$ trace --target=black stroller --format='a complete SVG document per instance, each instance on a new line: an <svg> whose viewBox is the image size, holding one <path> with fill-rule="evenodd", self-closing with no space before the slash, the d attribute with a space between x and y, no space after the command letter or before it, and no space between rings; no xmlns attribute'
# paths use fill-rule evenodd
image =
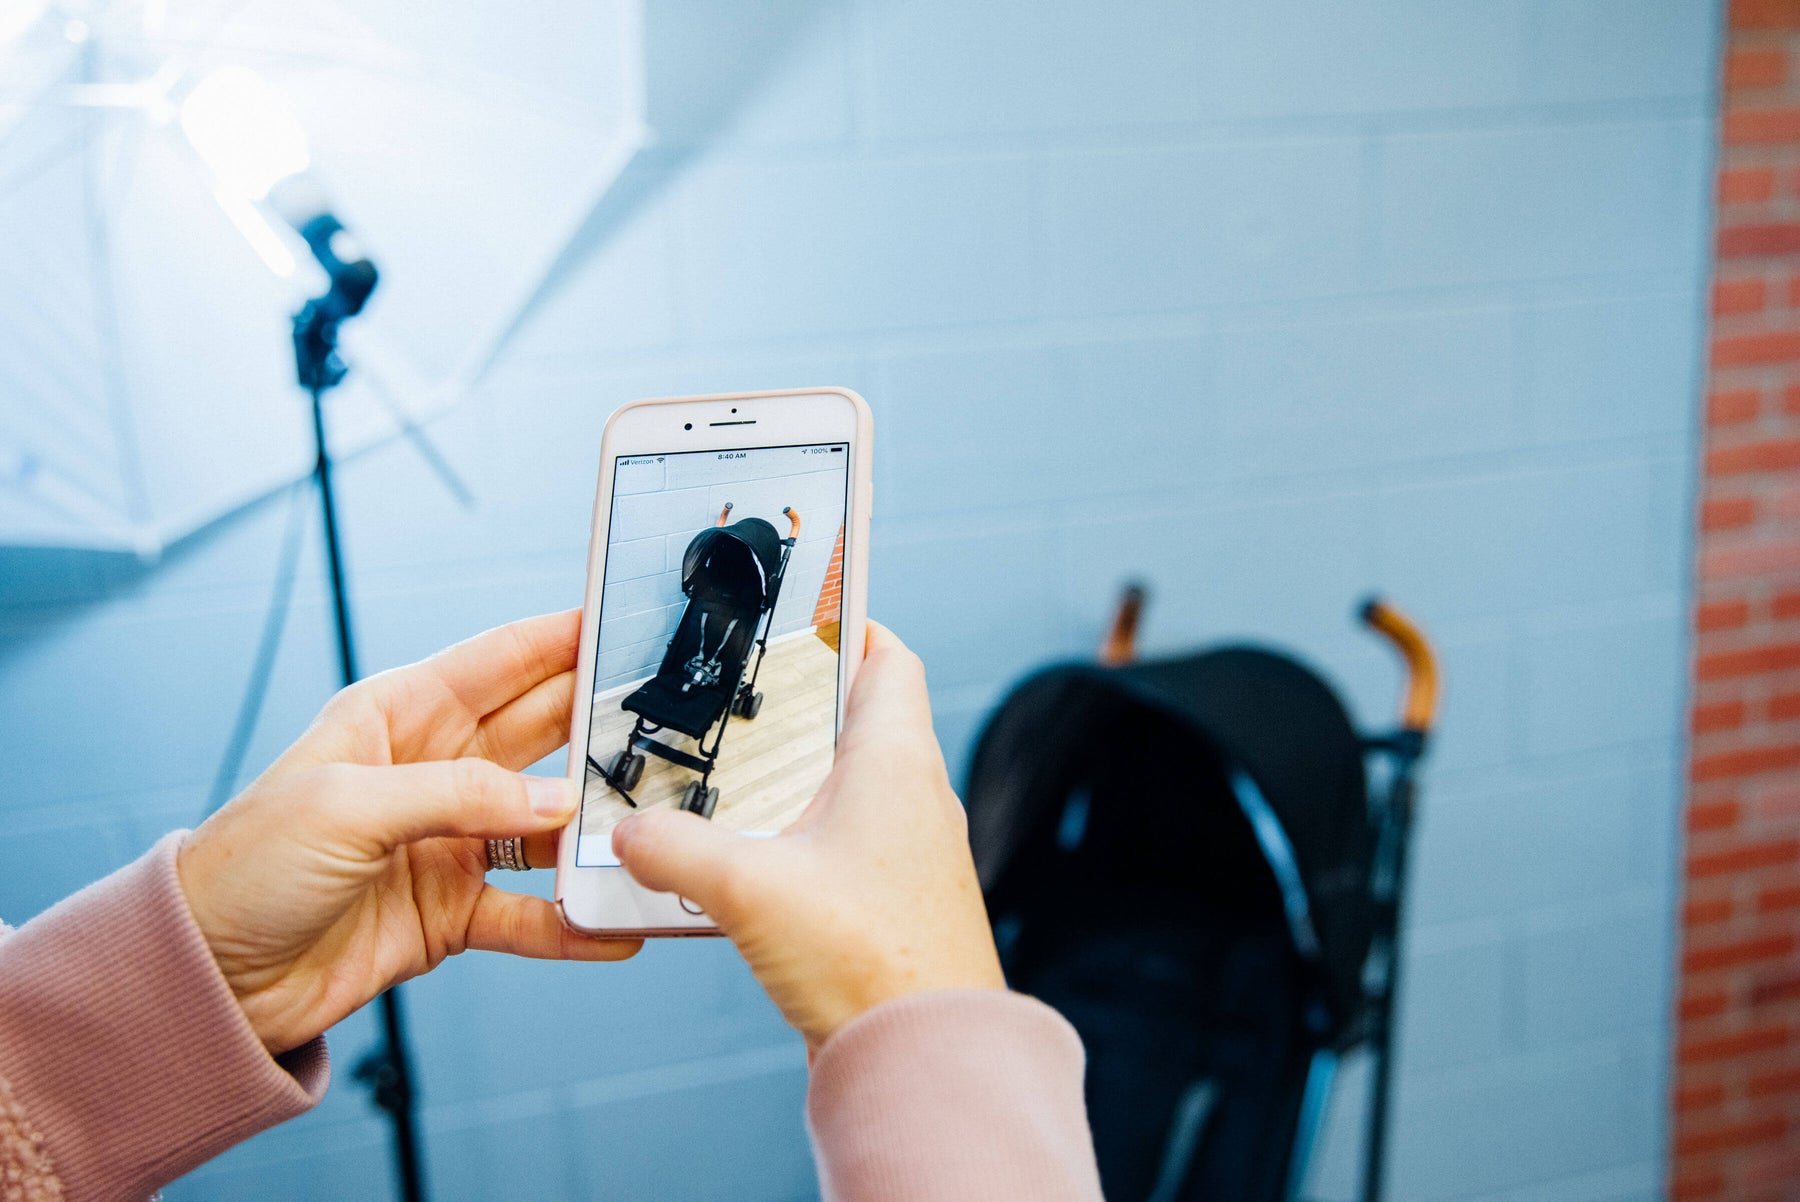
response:
<svg viewBox="0 0 1800 1202"><path fill-rule="evenodd" d="M1380 1197L1401 900L1413 803L1413 769L1424 749L1435 706L1437 669L1428 643L1406 618L1378 600L1364 606L1361 618L1403 652L1410 678L1400 730L1361 737L1332 689L1308 668L1278 652L1240 645L1151 663L1129 663L1141 591L1129 592L1101 664L1051 667L1023 682L997 711L979 740L966 796L972 844L1009 982L1060 1010L1080 1032L1089 1053L1087 1096L1103 1184L1110 1202L1289 1202L1303 1185L1309 1146L1323 1118L1337 1057L1364 1046L1375 1058L1361 1197Z"/></svg>
<svg viewBox="0 0 1800 1202"><path fill-rule="evenodd" d="M638 805L630 792L642 779L648 753L701 774L682 792L679 807L712 818L720 791L709 785L730 714L753 720L761 710L763 694L755 690L781 586L802 522L792 507L782 510L791 525L786 539L762 518L747 518L727 525L733 504L725 504L714 527L702 531L691 540L683 556L681 588L688 601L656 674L622 699L621 708L638 716L626 746L602 764L589 754L588 764L634 808ZM696 754L673 747L651 736L668 729L696 739ZM710 749L705 737L717 725Z"/></svg>

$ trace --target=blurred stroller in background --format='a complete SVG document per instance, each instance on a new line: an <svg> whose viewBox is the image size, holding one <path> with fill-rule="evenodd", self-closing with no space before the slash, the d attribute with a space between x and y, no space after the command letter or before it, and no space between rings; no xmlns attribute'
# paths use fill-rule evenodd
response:
<svg viewBox="0 0 1800 1202"><path fill-rule="evenodd" d="M713 527L696 533L684 552L680 586L688 600L656 673L621 700L621 709L638 715L626 747L601 764L590 754L588 764L635 809L637 804L629 791L640 783L650 754L698 773L679 798L679 807L711 819L718 801L718 789L708 784L718 758L729 713L752 721L760 712L764 696L755 689L783 580L801 528L800 515L790 507L782 509L791 529L784 539L768 521L754 517L727 524L734 505L727 502ZM651 736L667 730L691 737L697 742L692 754ZM709 750L705 735L718 727Z"/></svg>
<svg viewBox="0 0 1800 1202"><path fill-rule="evenodd" d="M1372 1202L1381 1196L1402 895L1414 800L1414 769L1426 746L1436 704L1437 666L1425 636L1398 611L1378 599L1363 606L1361 620L1401 651L1409 677L1399 730L1362 736L1328 683L1292 657L1259 647L1233 646L1158 661L1130 662L1144 593L1128 589L1100 664L1055 666L1026 679L1002 704L979 739L966 796L972 844L1009 983L1060 1010L1080 1032L1088 1051L1087 1097L1105 1193L1110 1202L1281 1202L1298 1197L1339 1056L1362 1047L1374 1057L1361 1197Z"/></svg>

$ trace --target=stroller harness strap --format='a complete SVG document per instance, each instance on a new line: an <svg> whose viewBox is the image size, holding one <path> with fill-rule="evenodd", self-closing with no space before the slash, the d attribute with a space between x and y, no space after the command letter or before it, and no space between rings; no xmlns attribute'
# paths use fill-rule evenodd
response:
<svg viewBox="0 0 1800 1202"><path fill-rule="evenodd" d="M687 692L695 685L709 687L719 682L722 674L721 656L738 623L737 617L730 620L710 657L706 655L705 647L706 613L702 611L699 616L699 646L695 654L684 666L691 678L682 684L682 691Z"/></svg>

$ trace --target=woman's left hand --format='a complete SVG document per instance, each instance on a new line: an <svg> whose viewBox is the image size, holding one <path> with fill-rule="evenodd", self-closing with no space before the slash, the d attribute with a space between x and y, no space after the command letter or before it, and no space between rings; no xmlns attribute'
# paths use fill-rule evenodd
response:
<svg viewBox="0 0 1800 1202"><path fill-rule="evenodd" d="M499 627L421 662L370 678L338 693L303 736L245 791L189 835L177 858L178 876L197 923L252 1026L275 1055L302 1045L397 982L425 973L447 957L470 948L557 959L618 960L636 953L641 940L588 938L565 927L551 902L487 885L486 839L523 835L529 864L553 865L557 830L571 820L578 802L574 784L518 773L567 741L580 611L568 611Z"/></svg>

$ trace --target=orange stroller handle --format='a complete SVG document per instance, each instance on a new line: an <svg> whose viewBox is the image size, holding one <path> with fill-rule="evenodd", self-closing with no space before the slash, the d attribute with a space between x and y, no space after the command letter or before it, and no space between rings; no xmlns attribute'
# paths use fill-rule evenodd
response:
<svg viewBox="0 0 1800 1202"><path fill-rule="evenodd" d="M1364 603L1360 615L1364 623L1395 646L1407 666L1407 685L1402 707L1402 724L1405 729L1422 733L1430 730L1434 722L1439 698L1440 680L1436 655L1423 631L1407 616L1384 599L1375 597Z"/></svg>
<svg viewBox="0 0 1800 1202"><path fill-rule="evenodd" d="M1147 592L1142 584L1130 583L1123 591L1110 629L1100 651L1100 661L1107 666L1118 666L1132 662L1136 656L1136 639Z"/></svg>
<svg viewBox="0 0 1800 1202"><path fill-rule="evenodd" d="M715 523L715 527L721 528L726 525L730 514L734 507L733 502L726 502L723 507Z"/></svg>
<svg viewBox="0 0 1800 1202"><path fill-rule="evenodd" d="M783 514L789 518L790 524L789 538L797 541L801 528L801 518L797 511L790 507L784 507Z"/></svg>

